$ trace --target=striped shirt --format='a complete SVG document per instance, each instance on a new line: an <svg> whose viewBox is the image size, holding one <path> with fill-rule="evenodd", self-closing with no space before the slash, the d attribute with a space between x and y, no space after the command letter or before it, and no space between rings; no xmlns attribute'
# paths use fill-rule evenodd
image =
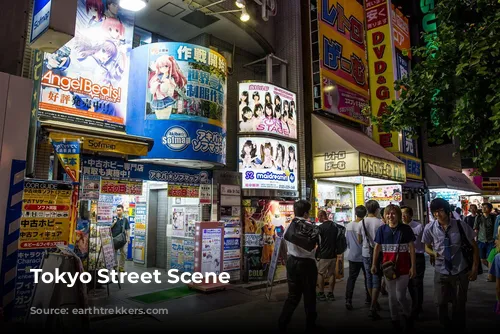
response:
<svg viewBox="0 0 500 334"><path fill-rule="evenodd" d="M413 231L410 226L400 223L395 228L391 228L388 224L381 226L377 231L375 242L381 245L383 253L382 263L389 261L396 262L396 270L399 275L408 275L411 267L411 260L409 250L409 244L415 240L415 236ZM396 260L397 255L398 256L397 263Z"/></svg>

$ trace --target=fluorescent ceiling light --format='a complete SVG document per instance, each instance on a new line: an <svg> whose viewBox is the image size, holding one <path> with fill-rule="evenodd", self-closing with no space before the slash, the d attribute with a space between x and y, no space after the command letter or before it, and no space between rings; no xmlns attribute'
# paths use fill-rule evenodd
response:
<svg viewBox="0 0 500 334"><path fill-rule="evenodd" d="M248 21L250 18L249 14L248 13L245 8L242 8L242 13L240 17L240 20L244 22Z"/></svg>
<svg viewBox="0 0 500 334"><path fill-rule="evenodd" d="M120 1L119 5L124 9L136 12L141 10L146 6L147 0L120 0Z"/></svg>
<svg viewBox="0 0 500 334"><path fill-rule="evenodd" d="M236 2L235 3L238 8L244 8L246 5L245 0L236 0Z"/></svg>

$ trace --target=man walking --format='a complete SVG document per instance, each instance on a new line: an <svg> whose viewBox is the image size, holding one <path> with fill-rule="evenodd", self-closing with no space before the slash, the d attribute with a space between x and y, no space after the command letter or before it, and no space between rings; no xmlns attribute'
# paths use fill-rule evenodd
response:
<svg viewBox="0 0 500 334"><path fill-rule="evenodd" d="M496 217L491 213L493 207L491 203L482 203L482 210L483 214L478 216L475 221L474 230L477 234L479 253L482 264L488 267L488 263L487 259L490 252L495 247L494 240L494 229Z"/></svg>
<svg viewBox="0 0 500 334"><path fill-rule="evenodd" d="M117 206L116 213L117 216L113 218L113 222L111 227L112 237L114 238L118 236L125 231L126 237L126 244L121 248L115 250L115 257L118 261L117 262L119 271L124 273L125 262L126 258L127 246L130 241L130 227L128 219L123 216L123 211L124 209L122 204ZM119 250L121 256L117 259L117 254Z"/></svg>
<svg viewBox="0 0 500 334"><path fill-rule="evenodd" d="M346 307L349 311L353 309L352 300L355 284L361 270L363 273L366 296L365 303L369 305L371 302L371 298L367 286L366 272L363 267L362 248L362 243L359 241L358 236L361 232L361 223L367 214L367 210L365 206L361 205L355 208L356 218L354 222L348 224L346 228L346 235L348 251L348 255L347 258L349 262L349 275L346 287Z"/></svg>
<svg viewBox="0 0 500 334"><path fill-rule="evenodd" d="M451 219L451 212L449 203L445 199L437 198L430 203L430 211L436 220L425 227L422 239L427 253L435 259L434 293L440 322L446 329L460 332L465 330L466 324L466 304L469 281L477 280L477 273L479 262L479 253L477 245L474 239L474 232L467 224ZM462 252L461 246L468 243L473 247L473 263L468 263ZM448 302L452 302L452 321L448 314Z"/></svg>
<svg viewBox="0 0 500 334"><path fill-rule="evenodd" d="M284 304L281 315L279 319L279 328L281 332L285 331L299 302L304 294L304 305L306 316L307 329L314 329L316 326L316 284L318 272L315 259L315 248L319 242L319 228L308 221L311 205L308 201L300 200L294 203L294 213L295 217L287 228L284 237L287 247L288 258L286 263L288 290L288 297Z"/></svg>
<svg viewBox="0 0 500 334"><path fill-rule="evenodd" d="M319 301L327 301L325 300L334 301L335 299L334 294L334 290L336 279L335 271L337 258L336 249L336 242L337 234L341 232L340 227L328 219L327 211L321 210L318 214L318 218L321 223L319 227L319 233L320 239L319 246L317 249L316 257L318 260L318 277L317 281L319 290L317 297ZM329 285L329 292L325 297L324 289L325 281L328 281Z"/></svg>
<svg viewBox="0 0 500 334"><path fill-rule="evenodd" d="M417 319L419 315L423 310L422 306L424 293L423 288L423 284L425 272L425 246L422 242L424 227L420 222L413 220L413 211L411 207L401 206L403 223L410 226L414 234L416 239L414 243L415 247L416 263L416 276L409 281L408 288L412 301L412 315L414 319Z"/></svg>
<svg viewBox="0 0 500 334"><path fill-rule="evenodd" d="M474 229L475 219L476 221L478 210L477 205L473 204L471 204L469 208L470 214L471 215L466 216L464 220L467 225Z"/></svg>

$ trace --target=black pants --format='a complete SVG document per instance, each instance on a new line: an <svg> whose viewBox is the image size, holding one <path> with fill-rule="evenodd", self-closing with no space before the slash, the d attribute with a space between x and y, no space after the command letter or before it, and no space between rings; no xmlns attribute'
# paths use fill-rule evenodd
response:
<svg viewBox="0 0 500 334"><path fill-rule="evenodd" d="M417 276L409 281L408 288L410 295L412 299L412 310L413 314L419 313L422 309L423 298L424 294L423 289L423 284L425 272L425 258L424 254L420 254L416 253L416 274Z"/></svg>
<svg viewBox="0 0 500 334"><path fill-rule="evenodd" d="M357 279L359 275L359 272L362 271L364 276L364 283L366 295L366 298L369 299L370 297L367 286L366 275L366 271L365 273L363 262L355 262L349 261L349 276L347 281L346 290L346 299L347 301L351 301L353 296L355 284Z"/></svg>
<svg viewBox="0 0 500 334"><path fill-rule="evenodd" d="M313 327L317 318L316 307L316 285L318 272L316 262L314 259L299 258L292 256L288 256L286 266L288 287L289 291L287 299L284 304L281 315L279 319L279 326L281 330L285 330L289 323L295 310L301 300L302 294L304 297L304 303L307 325L309 327Z"/></svg>

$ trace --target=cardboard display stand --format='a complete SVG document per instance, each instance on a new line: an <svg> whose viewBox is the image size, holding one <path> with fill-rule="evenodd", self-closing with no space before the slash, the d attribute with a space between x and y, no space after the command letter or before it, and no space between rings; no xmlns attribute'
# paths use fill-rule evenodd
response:
<svg viewBox="0 0 500 334"><path fill-rule="evenodd" d="M266 297L269 302L271 295L273 286L277 267L278 259L283 247L285 247L285 243L282 238L278 237L279 238L276 238L273 252L271 260L266 283Z"/></svg>

